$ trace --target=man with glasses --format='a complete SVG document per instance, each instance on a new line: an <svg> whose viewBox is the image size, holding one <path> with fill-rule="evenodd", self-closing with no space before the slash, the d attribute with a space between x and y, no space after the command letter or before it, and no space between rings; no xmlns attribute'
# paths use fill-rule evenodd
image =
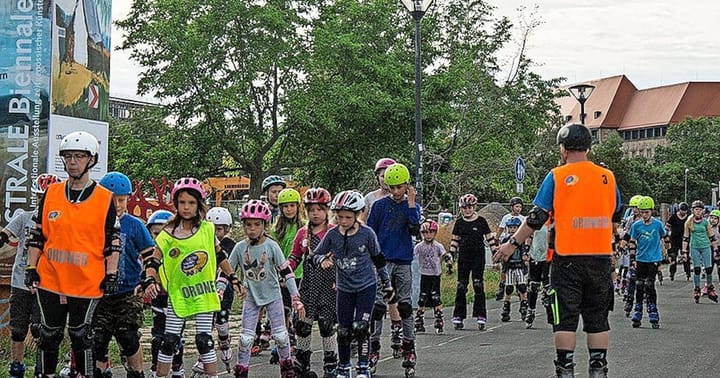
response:
<svg viewBox="0 0 720 378"><path fill-rule="evenodd" d="M96 138L87 132L73 132L63 138L59 149L68 178L66 182L51 184L47 189L36 210L34 218L36 225L30 232L28 265L25 274L25 283L32 291L36 291L42 317L36 359L36 377L54 376L58 360L58 351L67 324L78 375L82 377L92 377L94 365L91 322L98 302L103 295L114 294L118 289L118 261L121 248L119 225L112 192L100 186L89 178L89 170L98 163L99 144Z"/></svg>

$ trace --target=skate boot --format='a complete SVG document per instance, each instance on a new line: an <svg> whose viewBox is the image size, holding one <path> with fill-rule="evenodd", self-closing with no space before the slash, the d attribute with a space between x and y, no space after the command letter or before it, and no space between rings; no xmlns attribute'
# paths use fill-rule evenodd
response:
<svg viewBox="0 0 720 378"><path fill-rule="evenodd" d="M519 310L520 315L521 313L521 318L524 322L526 319L528 308L528 304L527 300L521 300Z"/></svg>
<svg viewBox="0 0 720 378"><path fill-rule="evenodd" d="M453 325L455 330L459 330L464 328L463 319L459 317L453 317L452 320Z"/></svg>
<svg viewBox="0 0 720 378"><path fill-rule="evenodd" d="M476 319L476 325L477 323L478 330L482 331L485 330L486 322L486 318L481 316L478 316Z"/></svg>
<svg viewBox="0 0 720 378"><path fill-rule="evenodd" d="M712 284L708 286L708 299L716 303L718 303L718 295L715 290L713 285Z"/></svg>
<svg viewBox="0 0 720 378"><path fill-rule="evenodd" d="M606 365L607 364L600 366L594 366L594 362L591 362L590 366L589 367L589 373L588 377L591 378L607 378L608 369Z"/></svg>
<svg viewBox="0 0 720 378"><path fill-rule="evenodd" d="M371 378L371 373L369 368L369 364L366 362L358 362L358 364L356 368L356 373L355 378Z"/></svg>
<svg viewBox="0 0 720 378"><path fill-rule="evenodd" d="M701 290L700 288L696 286L693 293L694 299L696 304L700 302L699 301L701 296Z"/></svg>
<svg viewBox="0 0 720 378"><path fill-rule="evenodd" d="M351 378L351 367L348 363L348 365L339 365L337 369L337 378Z"/></svg>
<svg viewBox="0 0 720 378"><path fill-rule="evenodd" d="M272 364L279 364L280 360L279 352L278 351L277 347L274 347L271 349L269 363Z"/></svg>
<svg viewBox="0 0 720 378"><path fill-rule="evenodd" d="M650 323L651 323L653 329L657 329L660 328L659 319L659 315L658 310L656 304L652 303L647 305L648 318Z"/></svg>
<svg viewBox="0 0 720 378"><path fill-rule="evenodd" d="M424 310L420 309L418 309L416 313L415 320L415 331L416 333L420 332L424 332L426 331L424 325Z"/></svg>
<svg viewBox="0 0 720 378"><path fill-rule="evenodd" d="M227 373L231 373L232 369L232 364L231 364L233 353L230 345L230 341L229 336L226 340L219 340L220 356L221 361L225 364L226 369Z"/></svg>
<svg viewBox="0 0 720 378"><path fill-rule="evenodd" d="M624 308L625 316L628 317L629 317L633 307L633 300L627 296L626 295Z"/></svg>
<svg viewBox="0 0 720 378"><path fill-rule="evenodd" d="M291 358L287 358L279 362L280 368L281 377L284 378L294 378L296 377L294 367L293 359Z"/></svg>
<svg viewBox="0 0 720 378"><path fill-rule="evenodd" d="M573 363L570 364L565 366L560 365L558 361L554 361L555 365L555 373L554 378L574 378L574 368L575 364Z"/></svg>
<svg viewBox="0 0 720 378"><path fill-rule="evenodd" d="M495 299L496 301L500 301L503 299L504 295L505 287L505 283L500 281L499 286L495 295Z"/></svg>
<svg viewBox="0 0 720 378"><path fill-rule="evenodd" d="M443 311L438 309L436 309L434 313L435 317L434 326L436 334L439 334L444 332L444 326Z"/></svg>
<svg viewBox="0 0 720 378"><path fill-rule="evenodd" d="M414 341L405 340L402 346L402 350L403 359L402 366L405 370L405 378L412 378L415 376L416 356L414 345Z"/></svg>
<svg viewBox="0 0 720 378"><path fill-rule="evenodd" d="M201 378L207 376L205 375L204 364L200 359L198 356L198 358L194 364L193 364L190 377L193 378Z"/></svg>
<svg viewBox="0 0 720 378"><path fill-rule="evenodd" d="M375 338L371 338L370 343L369 361L370 365L370 370L372 374L375 374L380 355L379 352L381 348L380 340Z"/></svg>
<svg viewBox="0 0 720 378"><path fill-rule="evenodd" d="M510 301L505 301L503 305L503 308L501 314L501 321L504 322L509 322L510 320L510 316L511 306Z"/></svg>
<svg viewBox="0 0 720 378"><path fill-rule="evenodd" d="M401 351L402 344L401 335L402 329L402 325L401 321L392 321L391 328L391 347L393 350L393 358L400 358L402 355L402 349Z"/></svg>
<svg viewBox="0 0 720 378"><path fill-rule="evenodd" d="M708 287L707 283L706 283L701 290L701 295L704 297L708 295ZM703 278L704 280L704 277Z"/></svg>
<svg viewBox="0 0 720 378"><path fill-rule="evenodd" d="M297 349L295 358L294 367L295 373L297 377L304 378L317 378L317 375L311 371L310 367L310 363L312 352L311 350L307 350Z"/></svg>
<svg viewBox="0 0 720 378"><path fill-rule="evenodd" d="M536 310L534 309L529 309L527 315L525 319L526 325L526 329L528 329L532 328L535 317L535 314Z"/></svg>
<svg viewBox="0 0 720 378"><path fill-rule="evenodd" d="M171 375L172 378L185 378L185 373L184 368L180 367L180 368L176 370L174 368ZM155 375L151 375L152 378L154 378L157 376ZM152 374L156 374L155 370L154 372L153 370Z"/></svg>
<svg viewBox="0 0 720 378"><path fill-rule="evenodd" d="M248 376L248 368L249 367L238 364L236 364L233 369L233 374L235 378L247 378Z"/></svg>
<svg viewBox="0 0 720 378"><path fill-rule="evenodd" d="M635 306L633 314L631 319L633 328L637 328L641 326L642 312L642 303L636 303Z"/></svg>
<svg viewBox="0 0 720 378"><path fill-rule="evenodd" d="M332 351L325 351L323 355L323 364L324 362L323 369L324 373L323 378L336 378L337 374L337 368L338 360L336 352Z"/></svg>
<svg viewBox="0 0 720 378"><path fill-rule="evenodd" d="M12 378L24 378L24 376L26 368L25 364L19 361L15 361L10 365L9 372L9 377Z"/></svg>

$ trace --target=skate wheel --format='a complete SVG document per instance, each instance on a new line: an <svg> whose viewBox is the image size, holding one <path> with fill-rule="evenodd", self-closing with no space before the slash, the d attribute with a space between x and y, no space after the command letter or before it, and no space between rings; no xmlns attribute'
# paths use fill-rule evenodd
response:
<svg viewBox="0 0 720 378"><path fill-rule="evenodd" d="M441 334L443 333L443 329L441 328L437 328L436 330L435 328L435 333L437 334Z"/></svg>
<svg viewBox="0 0 720 378"><path fill-rule="evenodd" d="M400 350L396 349L394 350L393 351L393 358L398 358L402 357L402 352Z"/></svg>
<svg viewBox="0 0 720 378"><path fill-rule="evenodd" d="M525 328L528 329L532 328L532 325L534 324L530 323L526 323L526 324Z"/></svg>
<svg viewBox="0 0 720 378"><path fill-rule="evenodd" d="M659 323L653 323L652 326L653 329L659 329L660 327Z"/></svg>
<svg viewBox="0 0 720 378"><path fill-rule="evenodd" d="M633 328L639 328L641 325L641 323L639 322L633 322L632 325Z"/></svg>
<svg viewBox="0 0 720 378"><path fill-rule="evenodd" d="M311 371L307 373L306 374L304 377L309 378L318 378L318 375L314 372Z"/></svg>
<svg viewBox="0 0 720 378"><path fill-rule="evenodd" d="M485 325L483 324L479 324L478 326L478 330L482 331L485 330Z"/></svg>
<svg viewBox="0 0 720 378"><path fill-rule="evenodd" d="M413 368L407 368L405 371L405 377L408 378L413 378L415 375L415 369Z"/></svg>

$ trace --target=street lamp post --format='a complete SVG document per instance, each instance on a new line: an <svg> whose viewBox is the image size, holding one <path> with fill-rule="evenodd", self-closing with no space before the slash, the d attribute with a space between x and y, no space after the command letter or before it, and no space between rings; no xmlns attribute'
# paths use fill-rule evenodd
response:
<svg viewBox="0 0 720 378"><path fill-rule="evenodd" d="M423 191L422 176L423 172L422 163L422 157L424 148L422 141L422 121L421 98L421 41L420 26L421 20L433 2L435 0L400 0L405 8L409 11L415 22L415 35L414 33L415 45L415 142L416 152L415 157L416 175L416 197L418 203L422 203L423 196Z"/></svg>
<svg viewBox="0 0 720 378"><path fill-rule="evenodd" d="M687 177L689 170L689 168L685 168L684 173L684 202L687 203L687 196L688 192L687 185Z"/></svg>
<svg viewBox="0 0 720 378"><path fill-rule="evenodd" d="M590 96L595 88L595 86L588 84L580 84L569 87L568 90L576 100L580 103L581 109L580 114L580 118L581 124L585 125L585 115L584 105L587 100Z"/></svg>

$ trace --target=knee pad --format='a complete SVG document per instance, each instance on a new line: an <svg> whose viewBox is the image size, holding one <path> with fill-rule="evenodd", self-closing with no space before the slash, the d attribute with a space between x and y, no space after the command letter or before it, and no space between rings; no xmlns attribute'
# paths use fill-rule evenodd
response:
<svg viewBox="0 0 720 378"><path fill-rule="evenodd" d="M539 286L539 282L533 281L531 281L530 284L529 288L529 292L536 293L537 293L540 285Z"/></svg>
<svg viewBox="0 0 720 378"><path fill-rule="evenodd" d="M167 333L163 335L160 350L161 353L167 356L173 356L177 352L180 341L180 335Z"/></svg>
<svg viewBox="0 0 720 378"><path fill-rule="evenodd" d="M426 307L428 297L425 293L421 293L419 296L418 302L418 306L421 307Z"/></svg>
<svg viewBox="0 0 720 378"><path fill-rule="evenodd" d="M153 336L151 342L151 353L155 356L160 349L163 340L162 336Z"/></svg>
<svg viewBox="0 0 720 378"><path fill-rule="evenodd" d="M39 323L31 323L30 326L30 332L33 338L38 339L40 336L40 330L41 324Z"/></svg>
<svg viewBox="0 0 720 378"><path fill-rule="evenodd" d="M94 356L97 361L105 362L107 361L108 347L112 337L111 333L104 330L102 331L94 332L93 345L93 350Z"/></svg>
<svg viewBox="0 0 720 378"><path fill-rule="evenodd" d="M440 293L435 291L434 291L432 292L431 293L431 299L429 305L433 307L440 306L438 305L442 304L441 297Z"/></svg>
<svg viewBox="0 0 720 378"><path fill-rule="evenodd" d="M712 265L710 266L705 268L705 272L707 275L711 275L713 272L713 267Z"/></svg>
<svg viewBox="0 0 720 378"><path fill-rule="evenodd" d="M195 342L198 353L202 355L208 353L213 350L214 344L213 339L211 335L206 333L200 333L195 335Z"/></svg>
<svg viewBox="0 0 720 378"><path fill-rule="evenodd" d="M478 279L473 279L473 289L476 293L481 293L483 290L483 281Z"/></svg>
<svg viewBox="0 0 720 378"><path fill-rule="evenodd" d="M333 336L335 333L335 323L332 321L327 319L321 318L318 321L320 336L324 338Z"/></svg>
<svg viewBox="0 0 720 378"><path fill-rule="evenodd" d="M637 280L635 283L635 289L636 291L640 291L644 290L645 286L645 280Z"/></svg>
<svg viewBox="0 0 720 378"><path fill-rule="evenodd" d="M286 329L282 331L278 332L273 332L272 337L276 344L278 348L282 348L288 345L289 345L289 334Z"/></svg>
<svg viewBox="0 0 720 378"><path fill-rule="evenodd" d="M694 267L693 271L695 275L701 275L702 269L701 267Z"/></svg>
<svg viewBox="0 0 720 378"><path fill-rule="evenodd" d="M218 312L215 313L215 324L218 325L222 325L227 323L229 318L229 314L228 311L223 309Z"/></svg>
<svg viewBox="0 0 720 378"><path fill-rule="evenodd" d="M360 320L352 322L352 327L353 337L356 339L361 340L369 337L369 323L364 320Z"/></svg>
<svg viewBox="0 0 720 378"><path fill-rule="evenodd" d="M294 326L296 335L300 337L307 337L311 335L312 329L312 324L302 320L298 319L294 321Z"/></svg>
<svg viewBox="0 0 720 378"><path fill-rule="evenodd" d="M647 278L644 283L646 288L654 288L655 284L655 279L653 278Z"/></svg>
<svg viewBox="0 0 720 378"><path fill-rule="evenodd" d="M456 288L457 293L463 295L467 293L467 285L466 283L458 282Z"/></svg>
<svg viewBox="0 0 720 378"><path fill-rule="evenodd" d="M27 334L27 329L19 329L15 327L12 327L11 332L11 340L14 342L24 342L26 338Z"/></svg>
<svg viewBox="0 0 720 378"><path fill-rule="evenodd" d="M512 294L514 290L514 285L506 285L504 289L506 295L512 295Z"/></svg>
<svg viewBox="0 0 720 378"><path fill-rule="evenodd" d="M124 330L120 331L115 335L117 343L119 344L120 348L125 356L131 356L136 353L140 346L140 335L139 331L135 330Z"/></svg>
<svg viewBox="0 0 720 378"><path fill-rule="evenodd" d="M50 327L43 324L40 327L40 333L38 343L38 348L44 351L56 350L59 346L64 336L62 328L58 327Z"/></svg>
<svg viewBox="0 0 720 378"><path fill-rule="evenodd" d="M525 294L527 291L527 285L524 283L520 283L522 284L518 284L518 292L522 294Z"/></svg>
<svg viewBox="0 0 720 378"><path fill-rule="evenodd" d="M239 340L239 350L243 352L245 352L249 351L255 339L255 333L247 330L243 329L240 335Z"/></svg>
<svg viewBox="0 0 720 378"><path fill-rule="evenodd" d="M410 303L406 302L402 302L398 303L397 307L399 314L402 319L410 318L413 314L412 307Z"/></svg>
<svg viewBox="0 0 720 378"><path fill-rule="evenodd" d="M337 339L338 345L341 345L346 346L351 344L352 340L352 331L351 327L339 326L337 330Z"/></svg>
<svg viewBox="0 0 720 378"><path fill-rule="evenodd" d="M372 312L371 319L377 321L384 319L385 315L387 311L387 305L383 303L375 303Z"/></svg>
<svg viewBox="0 0 720 378"><path fill-rule="evenodd" d="M93 348L93 333L91 328L89 324L84 323L76 327L69 327L68 332L71 342L72 348L75 350L87 350Z"/></svg>

